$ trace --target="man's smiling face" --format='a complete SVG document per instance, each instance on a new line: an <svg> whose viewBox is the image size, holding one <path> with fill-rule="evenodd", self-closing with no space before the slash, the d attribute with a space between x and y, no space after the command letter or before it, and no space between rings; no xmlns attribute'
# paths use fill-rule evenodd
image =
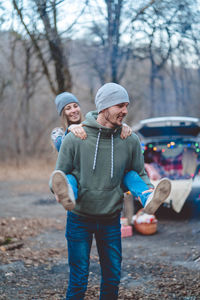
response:
<svg viewBox="0 0 200 300"><path fill-rule="evenodd" d="M102 111L104 116L104 118L106 122L106 127L113 128L118 127L122 125L122 122L125 116L127 115L128 111L127 109L129 104L128 102L124 102L110 107Z"/></svg>

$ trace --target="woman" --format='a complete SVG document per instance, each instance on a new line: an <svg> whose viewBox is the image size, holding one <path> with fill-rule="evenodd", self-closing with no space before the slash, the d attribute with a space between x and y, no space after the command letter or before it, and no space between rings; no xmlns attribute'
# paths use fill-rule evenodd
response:
<svg viewBox="0 0 200 300"><path fill-rule="evenodd" d="M51 134L51 138L54 144L57 151L59 151L63 140L66 135L71 132L78 137L85 140L87 136L82 124L83 118L80 107L80 104L77 98L72 94L67 92L63 92L55 98L55 102L58 113L61 117L62 128L55 128ZM167 179L162 179L157 186L155 190L154 189L153 184L151 190L135 171L130 171L125 175L124 180L124 184L127 190L129 190L140 201L144 208L144 213L154 213L162 203L166 195L163 196L162 189ZM56 199L59 203L57 195L59 192L59 198L61 203L66 210L71 210L75 207L75 203L78 196L78 190L76 178L70 174L65 175L60 171L54 171L51 177L53 192L57 187L58 191L55 194ZM120 138L125 139L132 134L132 129L125 124L123 124L121 133Z"/></svg>

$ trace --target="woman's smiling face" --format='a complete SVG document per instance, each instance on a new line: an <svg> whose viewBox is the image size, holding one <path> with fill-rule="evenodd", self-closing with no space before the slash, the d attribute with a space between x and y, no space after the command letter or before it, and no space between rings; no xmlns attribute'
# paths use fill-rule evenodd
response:
<svg viewBox="0 0 200 300"><path fill-rule="evenodd" d="M81 119L81 114L80 107L77 103L73 102L75 103L70 103L65 106L64 109L64 113L66 116L69 124L76 124L80 123Z"/></svg>

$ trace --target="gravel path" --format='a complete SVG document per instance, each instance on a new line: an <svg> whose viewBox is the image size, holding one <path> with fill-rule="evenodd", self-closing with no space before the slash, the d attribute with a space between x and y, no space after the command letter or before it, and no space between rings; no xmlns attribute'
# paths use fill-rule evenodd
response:
<svg viewBox="0 0 200 300"><path fill-rule="evenodd" d="M34 300L45 299L49 300L64 299L66 290L69 271L67 261L67 253L65 237L65 213L63 209L49 192L47 182L41 181L25 181L0 182L0 261L0 299L16 300L21 299L30 299ZM132 237L122 239L123 255L122 272L119 299L149 299L154 300L159 299L200 300L200 218L192 219L165 218L158 217L158 232L151 236L143 236L134 231ZM89 283L86 300L98 299L100 274L98 258L95 243L93 243L91 257Z"/></svg>

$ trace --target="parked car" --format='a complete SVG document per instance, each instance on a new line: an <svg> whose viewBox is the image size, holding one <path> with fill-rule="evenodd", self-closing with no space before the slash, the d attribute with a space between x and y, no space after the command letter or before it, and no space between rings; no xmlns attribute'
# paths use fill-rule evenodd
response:
<svg viewBox="0 0 200 300"><path fill-rule="evenodd" d="M171 117L161 117L146 119L139 122L133 129L134 131L140 138L144 155L145 165L146 170L153 184L156 184L160 178L167 177L172 181L172 192L164 204L164 206L171 207L178 213L182 210L184 204L190 204L196 212L200 214L200 119L191 117Z"/></svg>

